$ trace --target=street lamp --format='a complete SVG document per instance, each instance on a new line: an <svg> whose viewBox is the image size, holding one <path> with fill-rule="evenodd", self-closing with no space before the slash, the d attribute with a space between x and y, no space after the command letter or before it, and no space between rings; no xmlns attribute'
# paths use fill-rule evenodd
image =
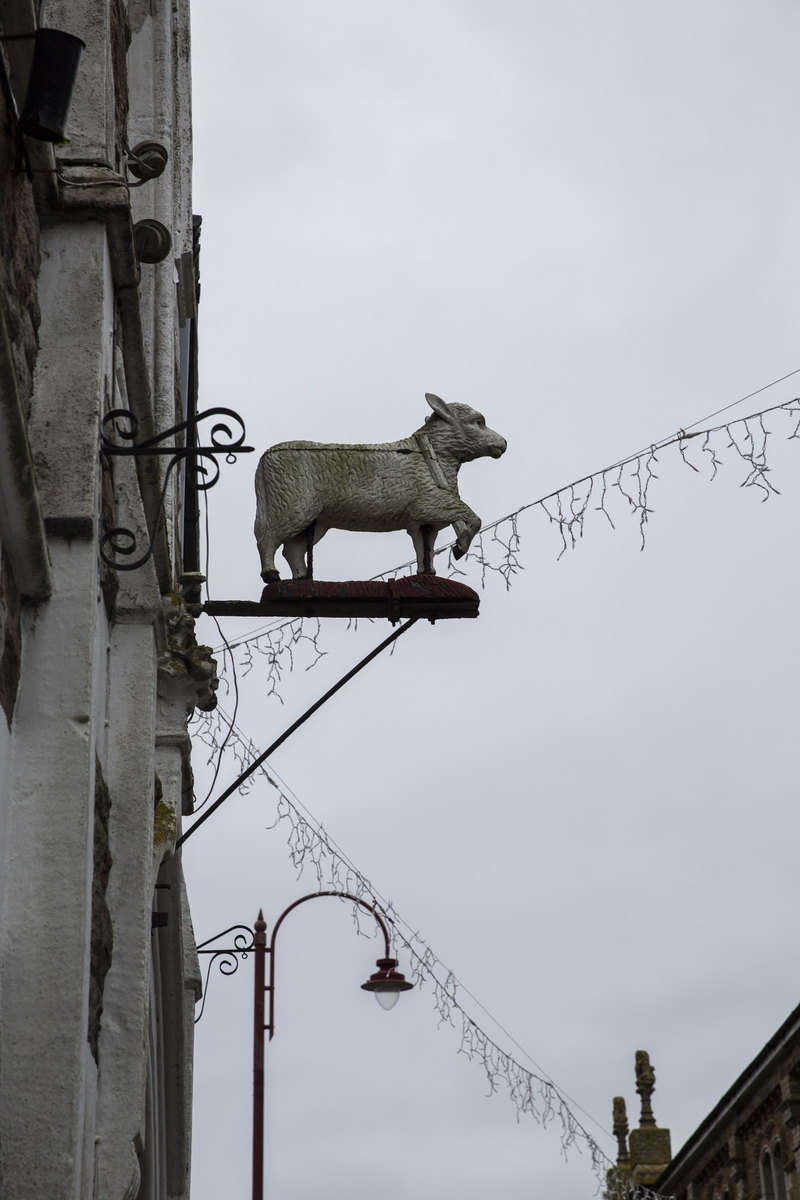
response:
<svg viewBox="0 0 800 1200"><path fill-rule="evenodd" d="M244 930L244 926L235 926L198 946L198 953L213 955L209 968L215 959L221 959L222 972L229 975L235 971L238 956L245 958L249 952L255 955L254 988L253 1123L252 1200L263 1200L264 1131L264 1035L267 1031L271 1041L275 1027L275 948L277 933L285 917L302 903L324 896L333 896L349 900L371 914L384 936L385 955L376 962L378 968L361 987L374 993L382 1009L389 1010L394 1006L401 992L414 987L397 968L397 960L390 956L391 945L388 927L380 913L366 901L347 892L330 890L313 893L299 899L287 907L275 922L268 946L266 933L267 927L261 910L255 923L252 942L246 943L241 932L234 940L235 948L209 949L210 945L236 929ZM268 984L266 980L266 955L270 958Z"/></svg>
<svg viewBox="0 0 800 1200"><path fill-rule="evenodd" d="M400 993L413 987L396 968L398 964L396 959L388 957L377 960L378 971L371 975L366 983L361 985L362 989L373 992L380 1006L387 1011L393 1008L399 998Z"/></svg>

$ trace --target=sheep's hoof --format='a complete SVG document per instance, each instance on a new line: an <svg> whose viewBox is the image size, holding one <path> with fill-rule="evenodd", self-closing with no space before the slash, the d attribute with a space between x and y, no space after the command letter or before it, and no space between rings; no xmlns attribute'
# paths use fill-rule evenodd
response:
<svg viewBox="0 0 800 1200"><path fill-rule="evenodd" d="M458 546L454 546L452 550L452 555L454 559L459 560L464 557L467 551Z"/></svg>
<svg viewBox="0 0 800 1200"><path fill-rule="evenodd" d="M278 580L280 579L280 573L275 569L262 571L261 576L262 580L266 583Z"/></svg>

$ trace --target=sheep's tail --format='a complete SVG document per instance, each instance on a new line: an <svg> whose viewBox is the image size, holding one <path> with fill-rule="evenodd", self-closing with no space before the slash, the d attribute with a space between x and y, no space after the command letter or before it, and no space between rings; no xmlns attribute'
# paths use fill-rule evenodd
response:
<svg viewBox="0 0 800 1200"><path fill-rule="evenodd" d="M256 512L254 531L256 539L260 539L266 529L269 498L267 475L267 471L269 460L267 451L260 460L255 476Z"/></svg>

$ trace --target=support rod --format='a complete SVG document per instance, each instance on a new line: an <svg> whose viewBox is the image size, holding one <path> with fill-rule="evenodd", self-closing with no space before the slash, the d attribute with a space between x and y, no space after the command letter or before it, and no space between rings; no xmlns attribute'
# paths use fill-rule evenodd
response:
<svg viewBox="0 0 800 1200"><path fill-rule="evenodd" d="M252 1192L252 1200L263 1200L264 1152L264 1073L265 989L266 924L261 909L255 923L254 950L255 957L254 984L254 1047Z"/></svg>
<svg viewBox="0 0 800 1200"><path fill-rule="evenodd" d="M349 681L384 650L416 623L417 618L411 618L375 648L318 700L256 759L239 776L176 842L176 849L184 843L244 781L252 775L273 752L277 749L309 718Z"/></svg>

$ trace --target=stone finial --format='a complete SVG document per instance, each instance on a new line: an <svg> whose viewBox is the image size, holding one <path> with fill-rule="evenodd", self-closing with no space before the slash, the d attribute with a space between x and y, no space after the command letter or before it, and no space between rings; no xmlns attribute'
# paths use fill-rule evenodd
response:
<svg viewBox="0 0 800 1200"><path fill-rule="evenodd" d="M655 1087L655 1072L650 1063L649 1054L645 1051L638 1050L635 1056L635 1067L637 1084L636 1090L641 1099L641 1106L640 1127L653 1127L657 1124L653 1114L650 1100Z"/></svg>
<svg viewBox="0 0 800 1200"><path fill-rule="evenodd" d="M641 1113L639 1129L631 1129L629 1136L630 1172L632 1181L637 1185L652 1187L671 1161L671 1139L669 1129L658 1129L651 1105L651 1097L655 1087L655 1073L646 1051L637 1051L635 1057L636 1089L641 1099Z"/></svg>
<svg viewBox="0 0 800 1200"><path fill-rule="evenodd" d="M198 645L194 632L194 620L177 597L164 598L164 615L165 649L158 659L158 701L156 722L156 746L159 757L157 769L163 783L163 800L157 811L160 815L159 836L160 854L173 843L178 811L187 816L193 812L193 780L190 757L191 744L187 729L188 720L196 709L211 712L217 704L216 692L218 687L217 666L210 647ZM176 748L180 753L180 762L171 766L166 760Z"/></svg>
<svg viewBox="0 0 800 1200"><path fill-rule="evenodd" d="M624 1097L613 1097L613 1132L618 1142L617 1166L628 1166L630 1162L630 1156L628 1150L627 1140L629 1129L626 1108L626 1103Z"/></svg>
<svg viewBox="0 0 800 1200"><path fill-rule="evenodd" d="M210 647L198 645L194 632L194 620L183 607L168 606L165 614L167 639L167 650L158 659L159 696L182 709L183 721L194 712L195 707L207 712L213 710L217 703L216 691L219 685L217 666Z"/></svg>

